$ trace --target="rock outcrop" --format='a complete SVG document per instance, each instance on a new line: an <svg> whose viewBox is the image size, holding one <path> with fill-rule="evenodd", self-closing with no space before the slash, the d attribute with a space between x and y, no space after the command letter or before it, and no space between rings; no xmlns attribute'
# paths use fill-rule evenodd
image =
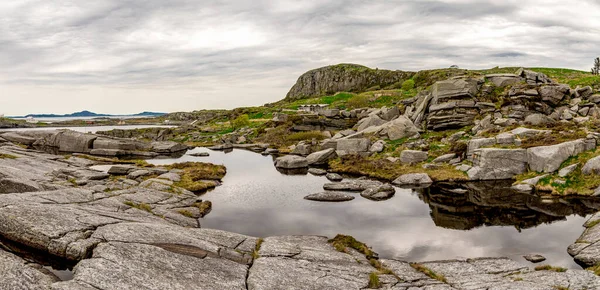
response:
<svg viewBox="0 0 600 290"><path fill-rule="evenodd" d="M376 87L383 88L397 83L401 83L414 75L414 73L409 72L372 69L364 66L352 64L340 64L316 69L303 74L287 94L286 100L296 100L306 98L322 96L339 92L361 92Z"/></svg>

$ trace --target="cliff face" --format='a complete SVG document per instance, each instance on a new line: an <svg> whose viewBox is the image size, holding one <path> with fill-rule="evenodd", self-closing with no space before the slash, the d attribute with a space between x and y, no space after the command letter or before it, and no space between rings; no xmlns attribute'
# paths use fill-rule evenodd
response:
<svg viewBox="0 0 600 290"><path fill-rule="evenodd" d="M378 86L382 88L392 85L396 83L400 83L412 77L414 73L410 72L372 69L364 66L352 64L338 64L340 65L329 66L316 69L307 72L300 77L297 82L291 89L286 96L286 100L295 100L332 94L342 91L351 92L361 92L373 87Z"/></svg>

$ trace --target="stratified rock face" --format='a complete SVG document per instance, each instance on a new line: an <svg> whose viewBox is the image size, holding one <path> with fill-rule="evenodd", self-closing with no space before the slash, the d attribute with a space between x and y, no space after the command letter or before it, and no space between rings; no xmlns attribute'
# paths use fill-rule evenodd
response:
<svg viewBox="0 0 600 290"><path fill-rule="evenodd" d="M427 118L427 125L429 129L436 130L442 130L454 128L459 128L474 124L475 117L479 114L479 110L476 104L476 98L481 82L479 79L467 78L459 78L436 82L432 88L432 93L433 97L429 109L429 114Z"/></svg>
<svg viewBox="0 0 600 290"><path fill-rule="evenodd" d="M296 83L287 94L286 100L296 100L306 98L321 96L338 92L361 92L373 87L378 86L382 88L409 79L414 73L408 72L373 69L364 66L352 64L338 64L340 65L329 66L309 71L301 76Z"/></svg>

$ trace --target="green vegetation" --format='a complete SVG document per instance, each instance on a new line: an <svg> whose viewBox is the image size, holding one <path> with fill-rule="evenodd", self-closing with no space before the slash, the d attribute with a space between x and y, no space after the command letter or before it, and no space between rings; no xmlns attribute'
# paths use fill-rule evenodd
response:
<svg viewBox="0 0 600 290"><path fill-rule="evenodd" d="M542 265L540 266L536 266L534 269L537 271L547 271L562 272L566 272L567 270L566 268L550 266L551 265Z"/></svg>
<svg viewBox="0 0 600 290"><path fill-rule="evenodd" d="M195 218L195 215L191 212L189 210L181 209L182 210L178 210L178 211L180 214L190 218Z"/></svg>
<svg viewBox="0 0 600 290"><path fill-rule="evenodd" d="M134 165L140 167L154 167L154 165L147 162L148 161L142 160L126 160L115 158L109 158L86 155L80 154L82 155L77 155L76 157L89 160L107 164L123 164Z"/></svg>
<svg viewBox="0 0 600 290"><path fill-rule="evenodd" d="M379 279L378 273L376 272L372 272L371 274L370 272L369 279L368 288L371 289L378 289L382 287L382 285Z"/></svg>
<svg viewBox="0 0 600 290"><path fill-rule="evenodd" d="M132 201L125 201L124 204L131 207L151 213L153 213L152 208L151 206L145 203L136 203Z"/></svg>
<svg viewBox="0 0 600 290"><path fill-rule="evenodd" d="M593 266L586 269L587 270L592 271L595 275L600 276L600 264Z"/></svg>
<svg viewBox="0 0 600 290"><path fill-rule="evenodd" d="M249 126L250 124L250 120L248 115L246 114L244 114L237 117L237 118L232 121L231 120L231 125L234 130Z"/></svg>
<svg viewBox="0 0 600 290"><path fill-rule="evenodd" d="M183 170L180 181L174 183L175 186L180 187L193 192L199 192L216 187L218 183L214 180L220 180L225 176L226 172L225 166L199 162L186 162L184 163L178 163L170 165L166 168L171 169L179 169Z"/></svg>
<svg viewBox="0 0 600 290"><path fill-rule="evenodd" d="M330 161L329 165L332 172L366 176L384 180L391 181L404 174L415 173L426 173L431 177L433 181L453 181L468 180L467 175L463 172L455 169L449 165L442 165L438 168L434 169L423 169L420 164L412 165L407 165L379 158L378 156L367 157L353 156L342 158L338 158Z"/></svg>
<svg viewBox="0 0 600 290"><path fill-rule="evenodd" d="M252 253L253 259L258 259L260 257L259 253L261 246L264 241L262 238L259 238L257 241L255 248Z"/></svg>
<svg viewBox="0 0 600 290"><path fill-rule="evenodd" d="M409 91L415 88L415 81L412 79L410 79L403 82L401 88L405 91Z"/></svg>
<svg viewBox="0 0 600 290"><path fill-rule="evenodd" d="M447 281L445 277L443 275L436 273L430 269L421 264L415 263L411 263L413 264L410 264L414 269L424 274L433 279L440 281L444 283L447 283Z"/></svg>
<svg viewBox="0 0 600 290"><path fill-rule="evenodd" d="M369 105L369 100L367 96L365 95L356 95L349 99L346 105L348 108L353 109L359 108L366 107Z"/></svg>
<svg viewBox="0 0 600 290"><path fill-rule="evenodd" d="M19 158L15 156L10 154L0 154L0 159L16 159Z"/></svg>
<svg viewBox="0 0 600 290"><path fill-rule="evenodd" d="M375 254L367 245L361 242L357 241L354 237L345 235L338 234L337 236L332 239L328 241L337 251L341 252L348 253L348 248L353 249L363 254L369 259L374 258Z"/></svg>

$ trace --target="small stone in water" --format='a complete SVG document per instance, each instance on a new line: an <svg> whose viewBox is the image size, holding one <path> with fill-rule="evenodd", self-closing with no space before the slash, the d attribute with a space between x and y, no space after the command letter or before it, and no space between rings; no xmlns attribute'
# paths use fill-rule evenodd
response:
<svg viewBox="0 0 600 290"><path fill-rule="evenodd" d="M343 177L338 174L334 173L330 173L326 175L326 178L330 180L331 181L342 181L343 179Z"/></svg>
<svg viewBox="0 0 600 290"><path fill-rule="evenodd" d="M526 260L531 262L534 263L538 263L546 260L547 259L543 256L538 254L534 254L532 255L527 255L523 256Z"/></svg>

